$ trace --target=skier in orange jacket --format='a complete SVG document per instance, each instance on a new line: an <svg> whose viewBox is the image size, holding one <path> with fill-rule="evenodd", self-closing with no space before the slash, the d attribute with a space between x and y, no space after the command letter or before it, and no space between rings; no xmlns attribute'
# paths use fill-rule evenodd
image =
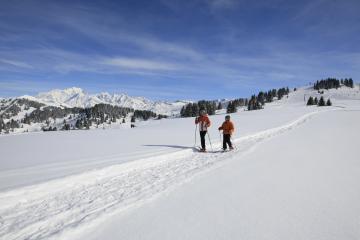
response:
<svg viewBox="0 0 360 240"><path fill-rule="evenodd" d="M219 132L221 130L223 130L223 148L224 152L227 148L227 145L229 145L229 149L232 150L233 150L233 147L231 141L231 135L233 134L234 130L234 125L230 119L230 115L226 115L225 117L225 121L223 122L222 126L218 128Z"/></svg>
<svg viewBox="0 0 360 240"><path fill-rule="evenodd" d="M205 110L201 110L200 112L200 116L195 119L195 124L199 124L199 128L201 141L201 151L205 152L206 150L205 135L206 137L208 127L210 127L211 123L209 118Z"/></svg>

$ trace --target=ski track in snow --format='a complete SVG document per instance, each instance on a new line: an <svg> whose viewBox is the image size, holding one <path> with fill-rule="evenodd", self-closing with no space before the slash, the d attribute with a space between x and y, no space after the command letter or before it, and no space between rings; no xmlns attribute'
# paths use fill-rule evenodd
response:
<svg viewBox="0 0 360 240"><path fill-rule="evenodd" d="M168 191L198 175L223 164L230 159L250 151L259 143L288 131L300 125L306 121L313 115L324 111L320 111L307 114L288 124L239 138L234 140L237 146L234 151L223 153L200 153L191 148L172 153L112 166L38 184L0 193L0 239L43 239L56 238L68 230L73 230L77 227L82 226L102 216L125 210L140 205L164 192ZM212 147L216 148L222 146L218 143Z"/></svg>

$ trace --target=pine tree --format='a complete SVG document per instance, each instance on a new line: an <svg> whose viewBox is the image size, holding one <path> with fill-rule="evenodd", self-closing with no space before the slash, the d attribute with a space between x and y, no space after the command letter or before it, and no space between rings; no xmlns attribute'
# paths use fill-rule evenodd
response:
<svg viewBox="0 0 360 240"><path fill-rule="evenodd" d="M325 101L322 95L318 103L318 106L325 106Z"/></svg>
<svg viewBox="0 0 360 240"><path fill-rule="evenodd" d="M184 107L183 105L180 111L180 116L184 116L185 109L185 105Z"/></svg>
<svg viewBox="0 0 360 240"><path fill-rule="evenodd" d="M78 119L75 124L75 127L78 129L82 129L83 127L82 120L80 119Z"/></svg>
<svg viewBox="0 0 360 240"><path fill-rule="evenodd" d="M262 104L261 106L260 102L258 102L256 97L254 94L248 102L248 111L262 109Z"/></svg>
<svg viewBox="0 0 360 240"><path fill-rule="evenodd" d="M198 116L199 112L199 107L197 103L193 103L195 104L192 104L192 110L189 114L188 117L193 117Z"/></svg>
<svg viewBox="0 0 360 240"><path fill-rule="evenodd" d="M221 110L222 109L222 105L221 102L219 102L217 108L217 110Z"/></svg>
<svg viewBox="0 0 360 240"><path fill-rule="evenodd" d="M329 98L326 103L326 106L331 106L332 104L331 100Z"/></svg>
<svg viewBox="0 0 360 240"><path fill-rule="evenodd" d="M238 110L237 109L236 105L234 101L230 101L227 107L227 113L234 113Z"/></svg>
<svg viewBox="0 0 360 240"><path fill-rule="evenodd" d="M257 97L257 101L264 105L265 101L265 96L264 92L260 91L262 92L259 92Z"/></svg>
<svg viewBox="0 0 360 240"><path fill-rule="evenodd" d="M312 96L310 96L307 102L307 104L308 106L313 105L314 105L314 100Z"/></svg>
<svg viewBox="0 0 360 240"><path fill-rule="evenodd" d="M354 86L354 84L352 78L350 78L349 81L349 87L353 88Z"/></svg>
<svg viewBox="0 0 360 240"><path fill-rule="evenodd" d="M70 125L69 124L65 124L64 126L63 124L62 130L70 130Z"/></svg>
<svg viewBox="0 0 360 240"><path fill-rule="evenodd" d="M318 105L318 98L316 96L314 100L314 105Z"/></svg>
<svg viewBox="0 0 360 240"><path fill-rule="evenodd" d="M4 128L5 125L3 120L4 119L0 118L0 134Z"/></svg>

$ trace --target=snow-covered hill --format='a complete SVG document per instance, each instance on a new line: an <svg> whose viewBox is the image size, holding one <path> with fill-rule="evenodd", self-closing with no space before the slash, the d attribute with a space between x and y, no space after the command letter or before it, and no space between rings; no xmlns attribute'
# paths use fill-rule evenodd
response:
<svg viewBox="0 0 360 240"><path fill-rule="evenodd" d="M360 210L357 206L360 199L360 167L357 150L360 112L360 88L344 88L326 91L322 95L326 98L330 97L334 104L330 107L306 106L303 99L320 93L304 86L281 100L266 104L264 109L256 111L239 111L231 115L236 129L233 139L236 149L231 152L220 152L221 138L217 129L224 120L224 114L210 116L213 125L209 128L212 146L207 142L209 153L200 153L194 150L195 140L198 145L200 138L194 139L194 118L175 118L144 122L135 129L126 128L92 131L59 131L42 134L31 133L0 137L0 239L204 239L307 239L312 240L327 239L360 239L359 222Z"/></svg>
<svg viewBox="0 0 360 240"><path fill-rule="evenodd" d="M83 89L74 87L61 90L57 89L47 92L41 93L35 96L22 96L19 98L29 99L27 100L36 101L48 105L60 107L69 107L67 108L75 107L84 108L91 107L97 104L103 103L121 107L125 107L132 108L138 110L147 110L152 111L156 113L170 116L175 115L179 113L181 108L190 101L178 101L174 102L162 101L152 101L146 98L142 97L132 97L126 94L112 94L105 92L94 94L90 94L86 93Z"/></svg>
<svg viewBox="0 0 360 240"><path fill-rule="evenodd" d="M33 96L26 96L10 99L0 99L0 133L18 133L45 130L50 128L64 129L65 123L70 125L70 129L75 129L76 121L84 117L79 110L75 111L70 109L76 107L81 109L93 107L97 104L106 104L110 106L123 107L139 110L148 110L158 114L173 116L177 116L183 106L190 101L183 101L172 102L162 101L152 101L143 97L132 97L125 94L110 94L105 92L97 94L89 94L79 88L74 87L62 90L54 90ZM285 104L294 104L302 107L310 96L320 98L322 95L326 100L330 98L334 105L341 105L343 101L360 99L360 94L359 85L355 85L355 87L351 88L343 86L338 89L333 89L318 91L314 90L311 86L298 88L296 91L291 91L289 95L280 100L276 100L270 103L266 103L265 108L269 106L282 106ZM104 118L93 119L92 123L90 122L90 129L99 127L99 119L101 124L105 123L101 128L112 128L124 122L129 122L132 114L120 115L113 116L111 112L102 112ZM222 105L223 109L216 111L217 114L226 113L226 107L231 100L225 99L216 101ZM82 122L83 126L88 123ZM59 109L50 109L55 107ZM109 117L113 119L106 120Z"/></svg>
<svg viewBox="0 0 360 240"><path fill-rule="evenodd" d="M283 100L285 103L302 104L306 102L310 96L314 98L316 97L319 99L322 95L324 99L330 99L335 104L340 104L345 101L350 100L360 100L360 84L355 84L354 88L343 86L337 89L327 89L329 90L321 89L320 91L314 90L312 86L303 87L299 88L294 92L290 93L288 98L284 98Z"/></svg>
<svg viewBox="0 0 360 240"><path fill-rule="evenodd" d="M132 97L125 94L110 94L106 92L95 94L89 94L79 88L74 87L62 90L57 89L47 92L41 93L35 96L24 96L13 98L0 98L0 134L5 133L18 133L29 132L53 129L64 129L68 123L68 129L80 129L75 126L77 121L81 119L83 125L91 125L85 128L98 128L101 123L102 128L108 127L112 124L115 125L130 122L131 117L135 115L138 120L157 119L166 116L174 117L178 116L182 107L190 101L177 101L173 102L163 101L152 101L143 97ZM85 113L85 108L92 108L87 111L99 113L92 116L92 121Z"/></svg>

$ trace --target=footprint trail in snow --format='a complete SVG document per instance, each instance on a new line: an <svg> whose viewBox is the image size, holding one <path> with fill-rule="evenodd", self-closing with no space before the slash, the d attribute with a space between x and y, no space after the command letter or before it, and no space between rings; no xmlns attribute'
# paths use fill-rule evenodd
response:
<svg viewBox="0 0 360 240"><path fill-rule="evenodd" d="M102 216L136 207L166 191L168 191L198 175L221 165L231 158L238 157L250 151L258 143L271 138L289 130L303 123L316 113L311 113L303 116L295 121L283 126L267 130L241 138L235 139L236 149L230 152L200 153L191 149L182 150L173 153L108 167L98 170L91 171L76 175L50 181L40 184L0 193L0 239L43 239L56 238L65 232L82 226ZM220 148L220 144L216 144L213 149Z"/></svg>

